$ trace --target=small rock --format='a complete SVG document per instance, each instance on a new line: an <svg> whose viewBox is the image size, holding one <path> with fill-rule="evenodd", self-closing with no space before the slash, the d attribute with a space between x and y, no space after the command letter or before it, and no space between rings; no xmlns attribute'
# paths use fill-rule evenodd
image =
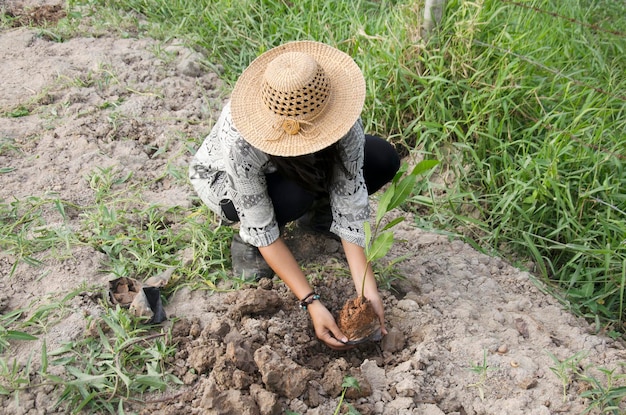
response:
<svg viewBox="0 0 626 415"><path fill-rule="evenodd" d="M190 336L195 338L200 336L202 330L200 326L197 322L193 322L195 323L192 323L190 328L189 330L189 334Z"/></svg>
<svg viewBox="0 0 626 415"><path fill-rule="evenodd" d="M412 397L397 397L388 403L385 407L385 411L390 411L387 413L408 413L407 410L414 408L415 405ZM398 412L391 412L396 411Z"/></svg>
<svg viewBox="0 0 626 415"><path fill-rule="evenodd" d="M271 313L276 311L282 307L282 301L278 294L275 291L262 289L247 289L237 292L233 307L230 311L236 315L246 315L264 313Z"/></svg>
<svg viewBox="0 0 626 415"><path fill-rule="evenodd" d="M407 374L407 377L399 382L395 385L395 389L398 396L405 397L412 397L419 393L419 385L416 381L414 377Z"/></svg>
<svg viewBox="0 0 626 415"><path fill-rule="evenodd" d="M234 363L237 368L242 370L248 373L254 373L256 370L256 366L252 354L250 350L250 346L244 342L241 344L237 344L232 342L227 344L225 357Z"/></svg>
<svg viewBox="0 0 626 415"><path fill-rule="evenodd" d="M439 408L436 405L432 404L421 404L423 405L418 405L417 409L417 413L421 415L445 415L445 413Z"/></svg>
<svg viewBox="0 0 626 415"><path fill-rule="evenodd" d="M536 378L526 378L517 384L522 389L526 390L534 388L537 386L538 382Z"/></svg>
<svg viewBox="0 0 626 415"><path fill-rule="evenodd" d="M259 282L258 286L262 289L267 290L272 290L273 288L273 280L270 278L262 278Z"/></svg>
<svg viewBox="0 0 626 415"><path fill-rule="evenodd" d="M183 379L182 380L185 385L190 385L194 383L197 380L198 376L193 370L189 370L183 375Z"/></svg>
<svg viewBox="0 0 626 415"><path fill-rule="evenodd" d="M382 347L383 351L387 352L394 353L398 352L404 349L406 343L406 339L403 333L399 329L395 328L388 329L388 334L383 338L382 343Z"/></svg>
<svg viewBox="0 0 626 415"><path fill-rule="evenodd" d="M177 70L184 75L192 77L198 77L202 75L204 71L202 66L200 63L201 55L196 53L191 53L181 59L181 60L177 66Z"/></svg>
<svg viewBox="0 0 626 415"><path fill-rule="evenodd" d="M404 298L405 299L398 301L397 308L404 311L409 312L414 312L419 311L419 306L417 302L413 300Z"/></svg>
<svg viewBox="0 0 626 415"><path fill-rule="evenodd" d="M247 388L252 384L252 380L251 376L242 370L237 368L234 363L225 356L220 356L214 366L209 377L215 380L215 384L221 392L230 389L242 390Z"/></svg>
<svg viewBox="0 0 626 415"><path fill-rule="evenodd" d="M198 374L202 374L206 372L214 365L218 358L223 352L222 348L214 344L205 344L193 348L189 351L189 355L187 362Z"/></svg>
<svg viewBox="0 0 626 415"><path fill-rule="evenodd" d="M361 371L368 381L371 386L373 390L381 390L385 389L387 385L387 381L384 369L378 366L375 361L366 359L360 367Z"/></svg>
<svg viewBox="0 0 626 415"><path fill-rule="evenodd" d="M331 362L327 365L322 381L321 379L321 385L326 394L332 397L337 397L341 393L343 380L345 374L348 367L347 362L343 359L338 359Z"/></svg>
<svg viewBox="0 0 626 415"><path fill-rule="evenodd" d="M228 415L232 414L249 415L261 415L258 406L252 397L244 394L238 390L230 390L220 393L215 396L208 397L206 391L202 401L202 413L208 415Z"/></svg>
<svg viewBox="0 0 626 415"><path fill-rule="evenodd" d="M278 415L283 413L283 409L280 403L277 395L271 392L266 390L261 386L257 384L252 384L250 387L250 394L254 399L259 408L261 415Z"/></svg>
<svg viewBox="0 0 626 415"><path fill-rule="evenodd" d="M318 391L316 387L310 384L308 388L307 395L308 396L307 403L309 407L315 408L322 404L324 400Z"/></svg>
<svg viewBox="0 0 626 415"><path fill-rule="evenodd" d="M228 321L222 318L214 318L216 319L211 319L209 324L205 328L202 334L203 337L213 339L223 339L231 330L231 326Z"/></svg>
<svg viewBox="0 0 626 415"><path fill-rule="evenodd" d="M296 398L303 394L310 379L314 376L314 372L297 364L287 357L282 357L267 345L255 350L254 359L262 376L262 379L267 389L271 391L276 392L290 399Z"/></svg>

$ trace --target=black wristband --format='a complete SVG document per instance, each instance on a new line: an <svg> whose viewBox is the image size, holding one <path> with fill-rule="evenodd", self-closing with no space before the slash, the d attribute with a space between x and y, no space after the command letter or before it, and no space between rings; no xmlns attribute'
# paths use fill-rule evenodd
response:
<svg viewBox="0 0 626 415"><path fill-rule="evenodd" d="M310 305L313 301L321 299L320 298L320 296L314 292L311 292L302 299L299 303L300 308L304 310L306 310L308 305Z"/></svg>

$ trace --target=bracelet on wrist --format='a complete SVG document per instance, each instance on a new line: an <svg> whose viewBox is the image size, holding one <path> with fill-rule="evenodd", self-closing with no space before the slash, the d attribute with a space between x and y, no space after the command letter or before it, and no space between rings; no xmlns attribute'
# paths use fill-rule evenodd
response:
<svg viewBox="0 0 626 415"><path fill-rule="evenodd" d="M320 298L320 296L314 292L311 292L302 299L299 303L300 308L304 310L306 310L309 304L310 305L313 301L321 299Z"/></svg>

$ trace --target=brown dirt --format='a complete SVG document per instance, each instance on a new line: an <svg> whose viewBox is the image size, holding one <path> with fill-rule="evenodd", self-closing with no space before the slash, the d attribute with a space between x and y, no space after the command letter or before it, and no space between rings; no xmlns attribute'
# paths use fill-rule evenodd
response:
<svg viewBox="0 0 626 415"><path fill-rule="evenodd" d="M337 319L337 323L342 333L346 335L349 341L354 342L358 342L363 339L367 339L380 328L378 318L370 302L366 298L358 296L347 301L339 312Z"/></svg>
<svg viewBox="0 0 626 415"><path fill-rule="evenodd" d="M332 414L341 396L343 378L348 374L358 379L361 389L349 389L345 399L363 414L541 415L582 413L591 403L580 394L589 385L573 377L564 393L550 353L562 360L586 352L581 364L602 380L601 367L624 375L625 345L597 332L594 326L566 311L558 301L543 292L531 275L498 258L481 254L463 242L415 228L409 214L406 221L394 228L397 242L386 259L379 264L387 275L398 275L390 287L381 287L389 334L379 343L370 343L346 352L332 351L317 341L307 314L300 311L295 297L276 278L239 290L213 293L181 287L164 302L169 319L154 330L172 331L176 354L166 367L184 383L159 394L146 394L142 404L127 402L124 407L126 413L155 414L279 414L289 410L303 415ZM0 174L0 199L4 204L33 197L57 197L73 206L62 219L54 209L45 212L46 229L81 229L81 211L92 205L96 197L87 177L97 168L113 168L130 177L129 182L146 184L136 204L191 207L194 194L188 183L169 178L164 172L175 167L184 171L190 159L189 143L196 147L208 132L225 99L218 75L207 71L203 56L172 40L164 43L149 39L122 38L101 33L56 43L44 38L39 30L20 27L0 30L0 80L0 113L7 114L21 108L31 109L26 116L0 118L0 137L7 145L0 153L0 167L10 167ZM19 261L7 252L0 252L0 311L6 313L22 307L33 310L80 287L90 287L71 300L63 315L34 342L13 342L2 358L38 367L43 340L50 350L92 333L86 318L103 312L101 293L115 276L103 272L104 254L91 246L77 245L68 250L50 250L37 254L38 266ZM298 234L291 230L286 238L300 262L307 267L313 285L329 309L337 314L346 300L356 295L338 242ZM62 391L35 384L14 396L0 397L0 414L62 414L66 409L53 406ZM24 11L36 4L61 4L53 0L44 2L16 1ZM474 370L484 359L489 369L483 378ZM188 251L173 253L186 263Z"/></svg>
<svg viewBox="0 0 626 415"><path fill-rule="evenodd" d="M52 25L56 23L67 15L65 10L61 4L49 4L27 6L19 4L16 2L10 2L8 7L5 13L7 17L11 18L12 20L11 26L15 27L28 26L37 26Z"/></svg>

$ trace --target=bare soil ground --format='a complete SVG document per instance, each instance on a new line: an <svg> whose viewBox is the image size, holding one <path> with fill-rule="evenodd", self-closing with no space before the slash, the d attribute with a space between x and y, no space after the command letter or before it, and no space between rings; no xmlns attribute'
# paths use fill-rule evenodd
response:
<svg viewBox="0 0 626 415"><path fill-rule="evenodd" d="M586 357L579 363L603 379L597 367L624 373L625 345L595 332L587 322L568 313L554 298L541 292L531 276L500 259L481 254L462 242L412 227L410 217L395 229L397 241L386 260L407 257L394 267L401 276L390 290L383 290L389 334L378 344L370 344L345 352L334 352L317 342L307 315L298 309L293 295L277 280L263 280L259 285L223 293L179 289L164 305L169 318L162 326L172 325L178 352L170 370L185 383L158 396L144 396L145 404L127 404L126 411L144 414L277 414L291 411L301 414L332 414L337 406L344 375L358 378L361 390L349 390L346 399L362 414L504 414L515 415L582 414L591 402L579 396L589 385L573 377L564 394L561 379L550 369L556 365L549 353L563 360L585 351ZM12 168L0 175L0 202L7 203L32 196L54 195L78 207L66 220L71 228L79 228L80 208L94 203L94 193L86 177L97 168L113 167L131 175L131 182L161 177L168 164L184 169L191 154L183 147L190 140L198 145L208 132L226 97L218 75L206 70L201 55L173 42L163 44L154 40L103 36L74 38L62 43L52 42L37 30L21 26L0 30L0 113L6 114L23 106L33 108L27 116L0 118L0 137L17 150L0 152L0 166ZM32 307L82 286L107 286L110 275L101 273L104 254L89 246L76 246L62 259L53 252L40 253L41 266L19 263L9 279L16 258L0 252L0 311L5 314L17 308ZM354 292L339 245L334 241L290 233L289 242L303 264L318 264L320 270L312 282L330 309L336 312ZM2 358L23 361L32 353L37 354L44 337L49 349L85 335L85 315L95 313L103 305L87 292L74 300L72 312L35 342L15 342ZM63 408L52 408L60 391L37 387L0 400L1 414L64 414ZM163 179L144 189L141 202L190 206L194 195L189 184ZM23 14L23 23L35 23L46 10L32 8L43 5L58 15L57 2L23 2L11 2L14 15ZM489 367L482 378L474 369L484 363ZM55 212L50 212L49 222L54 226Z"/></svg>

